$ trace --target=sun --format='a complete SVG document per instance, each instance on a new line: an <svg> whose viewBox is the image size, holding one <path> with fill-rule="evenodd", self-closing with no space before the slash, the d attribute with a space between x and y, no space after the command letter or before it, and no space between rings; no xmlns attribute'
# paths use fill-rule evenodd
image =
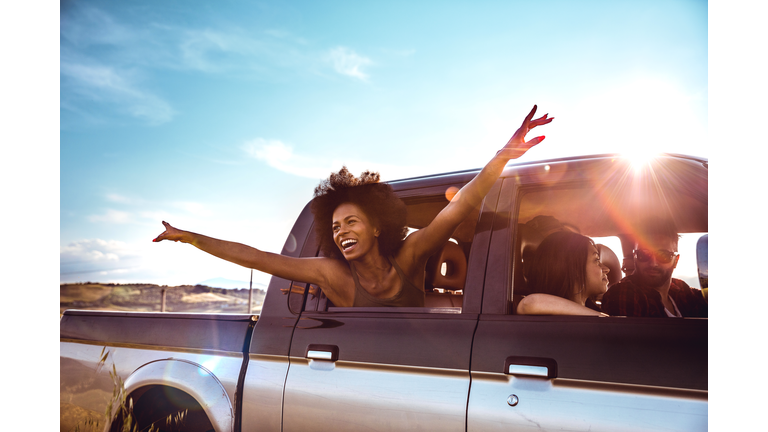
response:
<svg viewBox="0 0 768 432"><path fill-rule="evenodd" d="M635 172L639 172L648 167L649 167L652 162L659 154L659 152L651 149L636 148L631 150L622 152L621 156L629 161L631 166Z"/></svg>

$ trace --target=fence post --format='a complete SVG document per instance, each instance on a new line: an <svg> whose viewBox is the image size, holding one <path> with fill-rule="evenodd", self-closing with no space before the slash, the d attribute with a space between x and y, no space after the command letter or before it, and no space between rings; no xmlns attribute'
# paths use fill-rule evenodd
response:
<svg viewBox="0 0 768 432"><path fill-rule="evenodd" d="M253 313L252 312L252 298L253 294L252 281L253 269L251 269L251 273L249 285L249 294L247 312L249 314Z"/></svg>

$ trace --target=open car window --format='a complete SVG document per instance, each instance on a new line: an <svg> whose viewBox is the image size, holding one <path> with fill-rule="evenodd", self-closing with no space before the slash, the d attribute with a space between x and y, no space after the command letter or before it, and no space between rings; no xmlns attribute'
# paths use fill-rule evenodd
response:
<svg viewBox="0 0 768 432"><path fill-rule="evenodd" d="M513 270L512 284L509 288L509 297L512 304L511 313L515 314L518 303L526 296L534 292L527 282L528 267L538 246L545 237L556 230L570 230L592 238L598 246L603 264L609 267L609 288L633 271L632 249L639 221L656 211L669 213L679 209L673 216L681 237L678 244L680 259L671 277L685 281L692 288L707 288L700 283L697 259L697 243L701 237L707 234L706 219L702 219L699 214L688 213L679 205L665 207L659 199L647 199L642 211L638 211L639 206L632 201L633 197L606 190L603 185L571 183L567 185L521 187L518 209L515 247L513 251ZM593 299L599 307L601 298Z"/></svg>
<svg viewBox="0 0 768 432"><path fill-rule="evenodd" d="M480 211L479 207L469 215L457 228L442 248L427 261L424 274L425 303L424 307L411 308L395 307L376 307L370 308L336 307L318 290L319 294L308 298L305 310L334 312L343 311L398 312L443 313L457 314L462 312L469 255L471 250ZM445 194L433 196L410 197L404 199L407 210L407 235L426 227L449 202Z"/></svg>

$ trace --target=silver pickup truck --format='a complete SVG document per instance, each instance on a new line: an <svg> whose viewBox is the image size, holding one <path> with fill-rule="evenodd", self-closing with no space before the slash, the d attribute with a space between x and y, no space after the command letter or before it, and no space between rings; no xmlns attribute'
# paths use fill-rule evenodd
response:
<svg viewBox="0 0 768 432"><path fill-rule="evenodd" d="M60 363L61 431L82 430L98 421L98 429L118 431L126 419L125 411L117 410L116 396L125 395L139 429L198 431L399 431L403 430L476 431L700 431L708 428L708 319L684 319L568 316L524 316L515 314L514 302L527 293L523 265L542 238L525 223L540 215L550 216L592 238L618 238L621 246L600 246L603 262L609 264L611 284L631 270L632 226L643 217L661 213L672 214L681 233L708 233L708 160L667 154L638 165L617 155L599 155L509 165L479 208L457 228L450 242L428 263L426 274L426 303L424 308L340 308L302 282L272 277L260 315L107 312L67 310L60 319ZM425 227L448 202L448 196L475 176L477 169L389 182L407 205L410 229ZM320 253L312 232L313 217L306 206L291 230L282 254L309 258ZM700 287L706 289L706 248L700 250ZM166 424L166 419L183 411L184 419Z"/></svg>

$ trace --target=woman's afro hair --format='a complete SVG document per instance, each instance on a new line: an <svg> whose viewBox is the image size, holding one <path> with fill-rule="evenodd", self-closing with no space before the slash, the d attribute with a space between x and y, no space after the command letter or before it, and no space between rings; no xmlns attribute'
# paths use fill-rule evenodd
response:
<svg viewBox="0 0 768 432"><path fill-rule="evenodd" d="M380 231L378 239L380 253L385 256L393 256L401 247L407 231L406 224L407 211L404 202L395 193L390 185L379 182L380 176L378 172L364 171L358 179L344 166L338 173L331 173L329 178L322 181L315 189L310 208L314 216L314 230L322 255L344 260L343 255L333 240L333 213L338 206L345 203L351 203L357 205Z"/></svg>

